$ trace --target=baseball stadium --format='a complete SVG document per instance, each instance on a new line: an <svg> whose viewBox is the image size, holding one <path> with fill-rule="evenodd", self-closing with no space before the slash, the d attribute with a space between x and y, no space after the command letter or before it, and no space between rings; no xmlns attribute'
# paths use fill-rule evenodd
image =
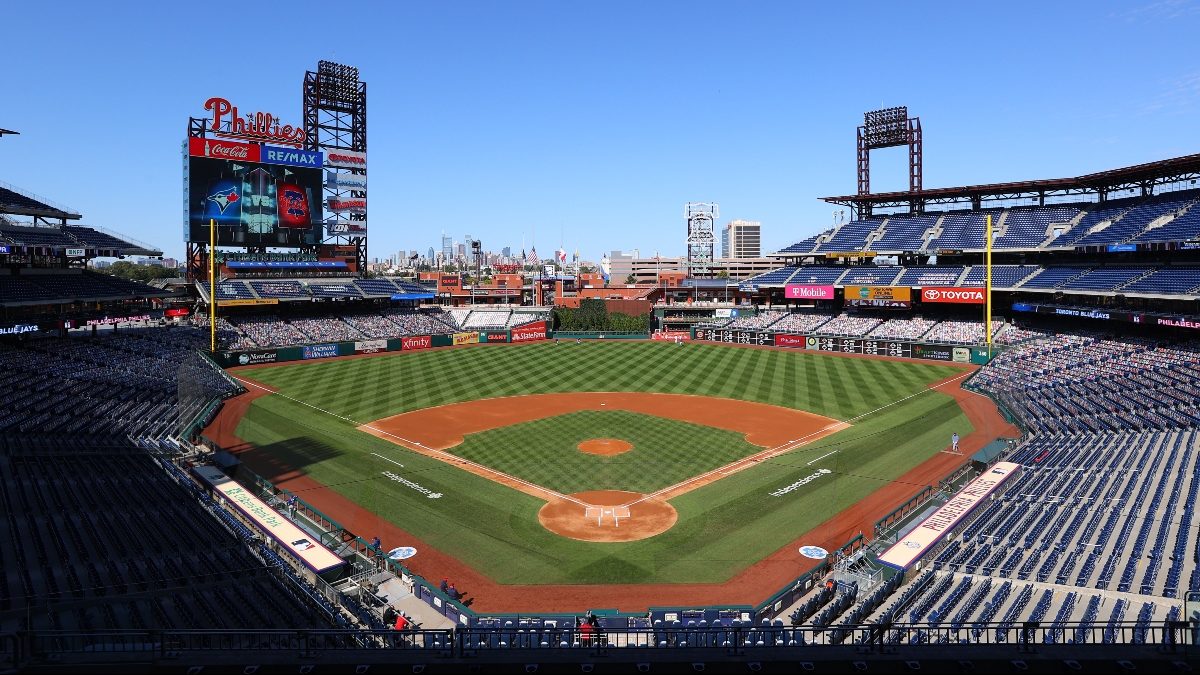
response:
<svg viewBox="0 0 1200 675"><path fill-rule="evenodd" d="M767 269L717 274L712 245L716 204L688 202L678 229L688 237L688 273L661 272L661 259L644 262L624 285L580 268L517 264L481 273L434 271L391 276L368 270L366 88L355 67L323 60L303 77L303 125L245 123L229 99L208 98L183 141L186 258L177 277L142 283L95 271L89 260L164 253L119 232L80 224L83 214L11 185L0 192L0 498L0 672L306 673L431 672L914 672L924 667L952 672L1191 672L1200 616L1200 387L1200 189L1200 154L1074 176L933 189L922 186L922 120L901 106L867 112L857 130L858 192L823 199L853 216L771 254ZM909 190L870 192L871 151L907 147Z"/></svg>

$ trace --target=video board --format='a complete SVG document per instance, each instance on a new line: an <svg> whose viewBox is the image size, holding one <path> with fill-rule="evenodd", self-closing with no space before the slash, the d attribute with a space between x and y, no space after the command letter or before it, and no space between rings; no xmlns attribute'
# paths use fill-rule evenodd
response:
<svg viewBox="0 0 1200 675"><path fill-rule="evenodd" d="M233 142L219 139L194 137L188 139L184 152L185 239L190 242L208 242L210 219L216 223L217 244L221 246L258 246L295 247L320 243L322 236L323 211L322 207L323 157L320 151Z"/></svg>

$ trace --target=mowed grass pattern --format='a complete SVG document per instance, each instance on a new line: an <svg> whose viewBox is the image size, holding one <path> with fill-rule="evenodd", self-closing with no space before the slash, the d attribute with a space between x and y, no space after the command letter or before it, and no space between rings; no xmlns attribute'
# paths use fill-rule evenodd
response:
<svg viewBox="0 0 1200 675"><path fill-rule="evenodd" d="M251 371L248 375L303 400L363 423L416 409L482 398L538 393L585 391L621 391L680 393L739 399L805 410L842 420L874 409L926 388L929 384L959 372L952 367L929 363L840 358L808 352L755 349L705 344L673 344L617 342L554 343L550 341L531 345L495 345L398 354L381 357L293 364Z"/></svg>
<svg viewBox="0 0 1200 675"><path fill-rule="evenodd" d="M238 436L259 447L246 456L251 465L269 473L297 470L502 583L714 583L724 581L945 448L952 430L966 436L972 428L950 396L926 389L934 382L962 371L938 364L845 358L820 354L702 344L598 343L460 348L256 369L245 374L276 387L286 395L257 399L237 429ZM536 520L543 501L358 430L356 425L402 412L464 400L556 391L646 391L720 396L803 409L843 420L889 406L854 422L853 427L673 499L680 518L672 530L643 541L617 544L586 543L550 534ZM821 467L833 472L781 498L769 493L809 475ZM390 471L445 496L436 500L384 477Z"/></svg>
<svg viewBox="0 0 1200 675"><path fill-rule="evenodd" d="M589 490L606 489L650 493L763 450L735 432L626 411L581 411L468 435L462 444L449 449L454 454L565 494ZM582 452L576 448L580 442L597 438L613 438L631 442L633 450L614 456L599 456Z"/></svg>

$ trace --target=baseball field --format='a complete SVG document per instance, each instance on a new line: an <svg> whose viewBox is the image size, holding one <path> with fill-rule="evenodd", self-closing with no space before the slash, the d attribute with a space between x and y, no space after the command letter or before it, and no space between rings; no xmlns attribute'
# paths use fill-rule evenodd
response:
<svg viewBox="0 0 1200 675"><path fill-rule="evenodd" d="M419 552L410 565L428 578L454 573L490 602L505 587L527 593L570 587L684 588L690 585L769 584L801 571L796 542L832 547L965 459L945 453L952 433L961 434L965 453L991 440L995 428L976 431L991 402L971 406L959 385L969 372L962 366L707 344L563 341L518 345L487 345L233 369L251 391L225 409L209 432L224 445L236 447L247 467L296 493L364 537L382 535L385 547L413 544Z"/></svg>

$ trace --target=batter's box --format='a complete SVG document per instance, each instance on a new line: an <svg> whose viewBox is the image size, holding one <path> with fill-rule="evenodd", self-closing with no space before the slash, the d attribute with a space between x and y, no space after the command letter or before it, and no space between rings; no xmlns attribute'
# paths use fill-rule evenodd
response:
<svg viewBox="0 0 1200 675"><path fill-rule="evenodd" d="M611 519L615 527L619 527L620 518L630 518L630 509L626 506L589 506L585 508L585 519L590 520L595 519L598 526L603 526L604 520Z"/></svg>

